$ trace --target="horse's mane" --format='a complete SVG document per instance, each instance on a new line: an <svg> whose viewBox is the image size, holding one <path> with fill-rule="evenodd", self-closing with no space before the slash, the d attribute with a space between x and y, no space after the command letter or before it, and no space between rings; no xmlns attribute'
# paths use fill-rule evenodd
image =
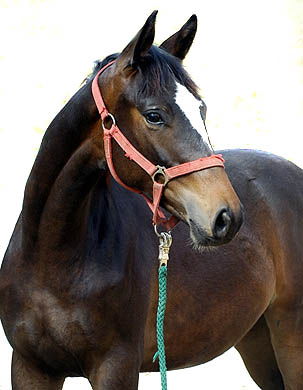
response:
<svg viewBox="0 0 303 390"><path fill-rule="evenodd" d="M184 85L195 97L200 98L198 88L194 82L190 77L184 68L181 61L177 58L171 55L165 51L153 45L147 54L138 65L139 71L142 72L142 83L139 87L138 94L142 96L143 98L165 92L169 92L168 86L172 76L182 85ZM101 68L119 57L119 52L106 57L105 59L95 61L95 65L93 71L85 80L86 83L93 78Z"/></svg>
<svg viewBox="0 0 303 390"><path fill-rule="evenodd" d="M97 59L99 60L94 61L94 66L92 72L83 80L82 85L85 84L86 84L92 80L100 69L105 66L112 61L117 59L119 55L119 53L115 53L108 56L104 59L103 60Z"/></svg>

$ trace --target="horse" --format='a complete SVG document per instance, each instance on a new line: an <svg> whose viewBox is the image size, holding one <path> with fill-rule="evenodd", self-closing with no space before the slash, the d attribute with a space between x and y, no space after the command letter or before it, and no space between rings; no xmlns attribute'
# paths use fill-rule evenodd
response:
<svg viewBox="0 0 303 390"><path fill-rule="evenodd" d="M279 157L260 151L224 150L225 169L219 164L185 174L165 183L167 171L196 159L212 159L213 153L207 139L200 114L202 102L195 84L183 68L182 62L191 46L197 30L197 19L194 14L182 28L157 47L154 42L156 12L153 12L141 29L120 54L111 55L97 64L93 74L53 120L46 132L25 188L23 206L3 261L0 276L0 316L6 336L12 347L12 386L14 390L57 390L62 388L65 378L71 376L88 378L93 389L137 389L139 372L159 370L158 362L151 362L156 351L156 326L158 245L146 200L151 204L156 228L160 212L155 202L154 185L163 187L156 202L180 221L173 229L173 242L168 268L167 306L164 324L167 366L169 370L180 369L204 363L218 356L234 345L239 351L252 378L264 390L302 390L303 289L301 240L303 203L303 171L293 164ZM140 155L159 167L153 180L114 139L111 146L111 159L107 161L104 137L116 124ZM95 79L108 112L101 119L91 90ZM109 166L123 186L113 179Z"/></svg>

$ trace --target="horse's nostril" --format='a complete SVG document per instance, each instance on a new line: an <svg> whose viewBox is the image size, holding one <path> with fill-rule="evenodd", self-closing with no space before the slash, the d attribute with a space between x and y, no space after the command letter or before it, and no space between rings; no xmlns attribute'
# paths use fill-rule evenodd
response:
<svg viewBox="0 0 303 390"><path fill-rule="evenodd" d="M231 226L232 220L232 216L230 211L225 208L218 213L213 226L213 231L214 237L218 239L222 239L226 237L228 234Z"/></svg>

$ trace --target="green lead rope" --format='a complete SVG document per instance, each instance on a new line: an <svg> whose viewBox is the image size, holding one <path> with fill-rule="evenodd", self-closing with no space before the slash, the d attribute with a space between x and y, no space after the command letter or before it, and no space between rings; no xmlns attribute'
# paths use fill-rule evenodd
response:
<svg viewBox="0 0 303 390"><path fill-rule="evenodd" d="M164 321L166 305L167 297L167 264L169 257L169 251L172 241L172 237L170 232L162 232L160 235L155 228L155 231L159 238L159 258L160 264L158 272L159 278L159 297L157 313L157 344L158 350L152 359L154 363L158 357L161 377L161 382L162 390L167 390L167 373L166 360L164 338Z"/></svg>
<svg viewBox="0 0 303 390"><path fill-rule="evenodd" d="M164 325L164 321L166 305L167 280L167 266L163 265L159 267L159 297L157 315L157 342L158 350L152 359L154 363L158 357L159 359L159 365L160 369L161 381L162 390L167 390L167 373L166 360L164 338L163 329Z"/></svg>

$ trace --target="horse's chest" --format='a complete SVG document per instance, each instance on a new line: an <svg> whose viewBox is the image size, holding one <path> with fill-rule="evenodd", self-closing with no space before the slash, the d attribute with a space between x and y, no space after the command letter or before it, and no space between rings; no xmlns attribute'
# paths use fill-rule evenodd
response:
<svg viewBox="0 0 303 390"><path fill-rule="evenodd" d="M80 308L75 304L66 306L55 296L45 291L35 290L23 303L23 307L19 314L15 319L15 323L14 330L12 334L12 343L14 347L19 349L27 356L34 357L45 362L49 366L60 371L65 371L70 373L79 372L79 368L74 356L80 354L89 347L90 340L90 336L93 332L93 327L90 320L89 312Z"/></svg>

